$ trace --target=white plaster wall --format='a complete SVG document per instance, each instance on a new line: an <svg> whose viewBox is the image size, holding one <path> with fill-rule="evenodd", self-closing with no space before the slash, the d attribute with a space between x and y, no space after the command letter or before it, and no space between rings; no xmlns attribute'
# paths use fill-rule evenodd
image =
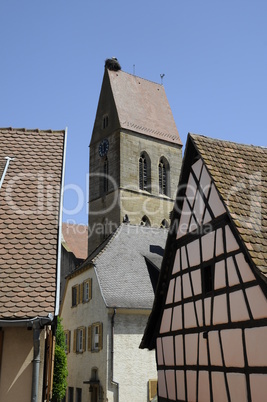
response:
<svg viewBox="0 0 267 402"><path fill-rule="evenodd" d="M126 402L148 402L148 380L157 378L155 355L155 351L151 351L139 349L139 347L147 321L148 317L147 315L133 315L121 314L118 312L115 318L115 330L114 349L115 353L114 368L114 380L119 383L119 400ZM115 401L110 393L109 396L109 402Z"/></svg>
<svg viewBox="0 0 267 402"><path fill-rule="evenodd" d="M67 356L68 368L68 375L67 382L69 387L74 387L74 397L76 392L75 388L82 388L82 402L90 402L89 385L82 383L91 379L91 371L95 366L98 370L98 377L105 392L107 381L107 332L109 329L107 308L106 307L100 291L97 278L95 274L94 268L90 268L78 275L68 281L64 302L62 307L61 316L64 319L62 323L65 330L71 330L71 345L70 352ZM75 307L71 307L71 292L72 286L81 283L88 278L92 278L92 299L87 303L82 303ZM103 322L103 349L98 352L92 352L87 350L87 335L88 326L95 322ZM77 353L73 352L73 348L74 330L81 326L86 326L86 350L82 353Z"/></svg>
<svg viewBox="0 0 267 402"><path fill-rule="evenodd" d="M32 384L32 370L33 348L33 331L25 328L15 327L11 328L3 328L4 335L0 377L0 402L13 402L17 401L22 402L28 402L31 400ZM40 338L41 358L39 383L38 402L41 402L42 394L43 378L44 356L44 331L42 331Z"/></svg>

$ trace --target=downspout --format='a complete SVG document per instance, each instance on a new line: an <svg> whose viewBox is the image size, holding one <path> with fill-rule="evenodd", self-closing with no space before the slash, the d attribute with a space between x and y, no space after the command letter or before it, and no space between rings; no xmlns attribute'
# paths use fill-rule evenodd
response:
<svg viewBox="0 0 267 402"><path fill-rule="evenodd" d="M37 402L38 396L39 381L40 361L40 336L41 330L40 325L37 325L33 327L33 359L32 380L32 395L31 402Z"/></svg>
<svg viewBox="0 0 267 402"><path fill-rule="evenodd" d="M117 388L117 402L119 402L119 383L114 380L114 327L116 311L116 308L114 308L113 313L111 320L111 384L115 385Z"/></svg>
<svg viewBox="0 0 267 402"><path fill-rule="evenodd" d="M33 356L32 383L32 391L31 402L38 402L39 381L40 365L41 361L40 356L40 336L42 329L43 331L44 326L52 323L53 317L51 314L48 318L41 318L33 324Z"/></svg>

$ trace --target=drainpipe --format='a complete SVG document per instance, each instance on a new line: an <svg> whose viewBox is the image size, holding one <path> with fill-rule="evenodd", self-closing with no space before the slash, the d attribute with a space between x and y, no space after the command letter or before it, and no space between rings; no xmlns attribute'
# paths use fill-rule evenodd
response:
<svg viewBox="0 0 267 402"><path fill-rule="evenodd" d="M31 402L37 402L38 396L39 377L40 363L40 336L41 330L40 325L37 325L33 327L33 349L34 353L33 354L33 359L32 380L32 395Z"/></svg>
<svg viewBox="0 0 267 402"><path fill-rule="evenodd" d="M31 402L37 402L38 400L39 377L41 360L40 359L40 335L45 325L47 325L51 324L54 318L52 314L49 314L48 317L41 318L36 321L33 326L33 358L32 381L32 393Z"/></svg>
<svg viewBox="0 0 267 402"><path fill-rule="evenodd" d="M117 402L119 402L119 383L114 380L114 325L116 312L116 308L114 308L113 313L111 320L111 384L115 385L117 388Z"/></svg>

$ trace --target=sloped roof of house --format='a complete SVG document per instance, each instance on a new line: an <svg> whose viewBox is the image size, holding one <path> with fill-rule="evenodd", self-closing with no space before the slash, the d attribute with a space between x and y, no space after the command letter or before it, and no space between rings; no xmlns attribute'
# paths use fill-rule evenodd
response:
<svg viewBox="0 0 267 402"><path fill-rule="evenodd" d="M198 151L206 165L238 231L255 265L263 272L267 273L267 148L256 146L239 144L232 142L214 139L198 135L190 135Z"/></svg>
<svg viewBox="0 0 267 402"><path fill-rule="evenodd" d="M84 264L93 263L96 272L103 297L107 307L111 307L135 309L151 309L154 298L154 294L147 263L148 260L157 272L160 268L167 236L167 230L127 224L122 224L110 237L108 241L103 243L86 261Z"/></svg>
<svg viewBox="0 0 267 402"><path fill-rule="evenodd" d="M6 156L11 158L0 192L0 279L1 283L0 294L0 319L24 319L45 316L49 313L54 314L56 297L59 215L64 158L65 131L46 131L22 129L0 128L0 158L2 162Z"/></svg>
<svg viewBox="0 0 267 402"><path fill-rule="evenodd" d="M182 145L182 144L163 85L150 81L122 71L113 71L107 70L116 106L121 127L142 133L149 136L176 144Z"/></svg>
<svg viewBox="0 0 267 402"><path fill-rule="evenodd" d="M62 245L68 252L72 252L77 259L84 259L87 257L88 241L88 228L86 225L66 223L62 223Z"/></svg>

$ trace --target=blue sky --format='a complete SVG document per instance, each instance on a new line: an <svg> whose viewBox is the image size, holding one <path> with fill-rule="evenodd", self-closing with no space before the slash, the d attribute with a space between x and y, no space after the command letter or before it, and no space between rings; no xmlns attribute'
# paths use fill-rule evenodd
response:
<svg viewBox="0 0 267 402"><path fill-rule="evenodd" d="M64 211L64 221L87 223L87 186L89 159L89 145L103 76L105 59L113 56L117 57L124 71L132 73L135 64L135 74L155 82L161 82L160 74L165 74L163 82L179 133L185 145L188 131L237 142L266 146L267 118L267 0L261 0L138 0L134 1L118 0L0 0L0 47L1 51L0 66L0 127L21 127L59 130L68 127L68 142L67 149Z"/></svg>

